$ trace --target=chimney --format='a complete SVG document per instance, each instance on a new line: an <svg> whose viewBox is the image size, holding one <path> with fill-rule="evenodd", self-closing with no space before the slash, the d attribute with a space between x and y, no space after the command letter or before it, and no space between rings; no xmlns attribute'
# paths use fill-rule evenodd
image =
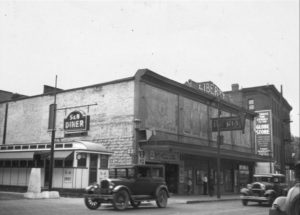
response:
<svg viewBox="0 0 300 215"><path fill-rule="evenodd" d="M232 91L234 91L235 92L239 90L239 84L235 83L236 84L232 84L231 87L232 87Z"/></svg>

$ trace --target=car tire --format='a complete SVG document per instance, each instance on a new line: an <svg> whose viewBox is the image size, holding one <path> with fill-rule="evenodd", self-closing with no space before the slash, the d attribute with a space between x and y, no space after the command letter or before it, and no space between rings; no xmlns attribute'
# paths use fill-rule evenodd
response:
<svg viewBox="0 0 300 215"><path fill-rule="evenodd" d="M248 200L242 199L242 204L243 206L247 206L248 204ZM246 194L242 195L245 196L245 195Z"/></svg>
<svg viewBox="0 0 300 215"><path fill-rule="evenodd" d="M101 202L98 200L94 198L89 197L85 197L84 200L84 202L87 208L91 210L95 210L99 208L101 206Z"/></svg>
<svg viewBox="0 0 300 215"><path fill-rule="evenodd" d="M140 206L141 202L142 201L137 201L131 200L130 203L133 208L138 208Z"/></svg>
<svg viewBox="0 0 300 215"><path fill-rule="evenodd" d="M242 200L242 204L243 206L247 206L248 204L248 200Z"/></svg>
<svg viewBox="0 0 300 215"><path fill-rule="evenodd" d="M127 191L123 189L121 190L120 190L113 194L113 198L112 202L113 206L116 210L125 210L128 206L129 199L129 195Z"/></svg>
<svg viewBox="0 0 300 215"><path fill-rule="evenodd" d="M156 199L156 203L159 208L165 208L167 205L168 199L168 195L166 190L164 189L160 189L157 195Z"/></svg>
<svg viewBox="0 0 300 215"><path fill-rule="evenodd" d="M276 198L274 195L270 195L269 197L268 195L268 205L271 206L272 206L273 203Z"/></svg>

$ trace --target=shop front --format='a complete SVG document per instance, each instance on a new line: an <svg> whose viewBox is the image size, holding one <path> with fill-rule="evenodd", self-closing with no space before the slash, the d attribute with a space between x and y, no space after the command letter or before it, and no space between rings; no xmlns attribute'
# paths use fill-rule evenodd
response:
<svg viewBox="0 0 300 215"><path fill-rule="evenodd" d="M100 144L86 141L73 141L75 142L59 143L55 143L54 154L53 184L52 188L75 189L82 189L94 182L100 182L101 179L108 177L108 161L109 157L112 153ZM23 144L21 145L8 145L0 147L0 185L7 186L19 186L24 187L28 186L30 176L31 168L41 168L41 184L42 188L47 188L49 181L50 153L50 144Z"/></svg>

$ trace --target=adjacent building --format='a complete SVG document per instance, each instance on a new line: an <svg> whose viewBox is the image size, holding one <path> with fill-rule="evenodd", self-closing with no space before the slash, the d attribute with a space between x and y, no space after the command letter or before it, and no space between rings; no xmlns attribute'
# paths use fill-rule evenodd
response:
<svg viewBox="0 0 300 215"><path fill-rule="evenodd" d="M203 182L207 179L209 183L216 185L217 156L221 159L220 189L222 193L238 193L239 189L251 180L257 162L268 162L269 158L257 154L257 149L255 144L254 121L257 114L250 109L241 107L236 104L228 102L220 89L211 82L199 83L190 80L184 84L177 82L146 69L141 69L132 77L89 86L66 90L58 90L47 87L44 94L0 102L0 186L26 186L29 170L33 167L42 168L42 186L48 186L49 151L51 144L52 127L55 127L55 140L53 188L80 189L95 181L99 181L107 176L107 168L117 165L138 163L161 164L165 166L167 184L171 192L182 194L186 192L186 185L189 178L193 181L192 188L193 194L203 194L208 191ZM228 124L221 124L229 129L220 131L220 150L218 155L217 134L214 122L218 119L223 118L229 119L234 118L241 119L242 127L235 120ZM54 112L56 120L51 120Z"/></svg>
<svg viewBox="0 0 300 215"><path fill-rule="evenodd" d="M256 170L257 173L274 172L279 172L287 175L286 170L293 168L294 160L291 159L292 153L290 153L291 148L290 113L292 108L282 94L282 87L279 93L274 85L267 85L240 89L238 84L232 84L232 90L224 93L228 96L231 102L244 108L254 111L258 114L255 121L255 135L256 149L257 153L264 157L269 158L269 162L261 162L257 163Z"/></svg>

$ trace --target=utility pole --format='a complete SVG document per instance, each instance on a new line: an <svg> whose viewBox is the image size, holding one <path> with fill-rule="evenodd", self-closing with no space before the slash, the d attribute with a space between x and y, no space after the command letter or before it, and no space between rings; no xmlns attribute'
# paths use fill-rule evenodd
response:
<svg viewBox="0 0 300 215"><path fill-rule="evenodd" d="M221 145L220 139L221 141L220 134L220 117L221 113L220 108L220 99L218 96L217 100L218 104L217 105L218 109L217 107L218 114L217 127L217 197L219 200L221 196L220 195L220 164L221 166L220 157L220 143Z"/></svg>
<svg viewBox="0 0 300 215"><path fill-rule="evenodd" d="M53 109L52 120L53 126L52 124L51 139L51 143L50 160L49 177L49 183L48 190L51 191L52 189L52 184L54 160L54 147L55 135L56 125L55 127L56 121L56 98L57 80L57 76L56 74L55 81L54 98Z"/></svg>

